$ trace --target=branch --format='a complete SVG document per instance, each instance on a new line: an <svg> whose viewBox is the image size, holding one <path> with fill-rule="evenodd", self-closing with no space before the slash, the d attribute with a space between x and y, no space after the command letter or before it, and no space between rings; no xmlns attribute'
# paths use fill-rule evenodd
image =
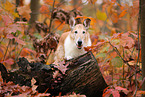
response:
<svg viewBox="0 0 145 97"><path fill-rule="evenodd" d="M11 39L10 39L6 49L6 51L4 55L3 61L4 61L8 50L8 48L11 42Z"/></svg>
<svg viewBox="0 0 145 97"><path fill-rule="evenodd" d="M134 95L132 96L136 97L136 95L138 87L136 86L138 86L137 79L137 74L136 70L137 72L136 68L137 70L137 65L139 61L140 50L140 46L139 33L140 27L140 23L141 17L140 19L141 13L141 7L140 5L139 10L138 23L137 27L138 31L137 35L138 33L138 48L139 46L138 52L138 56L137 61L135 65L135 74L134 72L135 76L135 85L136 89ZM140 0L140 4L141 6L141 2Z"/></svg>
<svg viewBox="0 0 145 97"><path fill-rule="evenodd" d="M55 0L53 1L53 5L52 9L50 22L49 27L49 34L51 31L51 27L53 18L53 14L54 8Z"/></svg>
<svg viewBox="0 0 145 97"><path fill-rule="evenodd" d="M116 51L116 52L123 61L125 63L132 69L133 69L128 62L124 60L124 59L121 55L117 48L111 44L110 40L108 43L114 48L112 49Z"/></svg>

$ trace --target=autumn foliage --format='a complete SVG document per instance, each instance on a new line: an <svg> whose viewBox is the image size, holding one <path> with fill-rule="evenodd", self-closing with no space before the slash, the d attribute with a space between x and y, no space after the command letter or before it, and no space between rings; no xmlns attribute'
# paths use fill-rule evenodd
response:
<svg viewBox="0 0 145 97"><path fill-rule="evenodd" d="M24 57L30 62L40 62L48 65L53 62L54 53L56 49L59 38L62 33L70 30L69 23L69 19L72 15L77 20L78 18L82 20L89 18L91 19L91 26L89 29L89 33L91 34L92 46L85 48L87 52L88 51L92 51L99 65L102 74L105 80L109 87L105 89L102 96L105 97L110 97L110 95L116 97L123 96L121 97L141 96L141 94L145 94L145 91L141 91L141 87L143 82L142 77L141 66L140 39L139 35L140 35L138 24L138 19L139 7L138 0L133 0L129 2L121 2L121 0L85 0L87 2L82 2L83 0L43 0L43 3L41 4L39 17L35 23L35 27L31 27L29 21L31 18L31 12L30 5L23 5L16 7L16 3L7 1L5 2L0 1L1 2L0 7L0 61L7 69L11 71L15 70L18 66L17 62L19 58ZM0 96L11 96L15 95L22 96L48 96L51 94L44 92L46 93L38 93L36 90L37 86L34 85L35 79L32 79L32 87L22 86L17 85L12 82L5 82L0 76ZM75 94L75 90L70 96L71 97L86 97L83 95Z"/></svg>

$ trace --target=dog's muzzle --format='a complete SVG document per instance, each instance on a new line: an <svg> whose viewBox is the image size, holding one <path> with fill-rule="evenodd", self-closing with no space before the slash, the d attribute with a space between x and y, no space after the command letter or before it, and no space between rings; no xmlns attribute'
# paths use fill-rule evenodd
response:
<svg viewBox="0 0 145 97"><path fill-rule="evenodd" d="M77 48L80 49L82 48L82 40L80 38L77 43Z"/></svg>

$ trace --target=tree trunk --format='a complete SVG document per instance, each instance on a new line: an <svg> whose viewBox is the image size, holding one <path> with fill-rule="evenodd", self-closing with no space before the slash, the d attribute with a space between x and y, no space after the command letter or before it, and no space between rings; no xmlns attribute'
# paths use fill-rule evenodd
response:
<svg viewBox="0 0 145 97"><path fill-rule="evenodd" d="M30 7L32 12L31 15L30 22L29 20L30 24L36 23L34 22L37 20L39 13L40 4L40 0L31 0Z"/></svg>
<svg viewBox="0 0 145 97"><path fill-rule="evenodd" d="M145 0L140 0L140 4L141 12L140 16L141 20L140 18L141 26L141 55L142 59L141 57L142 61L142 75L144 79L145 77L145 43L144 45L145 41L145 5L144 7L145 3ZM144 90L145 92L145 81L142 85L142 90ZM145 97L145 95L142 95L142 97Z"/></svg>

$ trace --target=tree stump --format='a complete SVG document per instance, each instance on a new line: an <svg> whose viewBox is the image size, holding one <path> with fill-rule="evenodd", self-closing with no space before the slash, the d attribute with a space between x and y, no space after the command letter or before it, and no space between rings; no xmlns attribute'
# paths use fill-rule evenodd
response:
<svg viewBox="0 0 145 97"><path fill-rule="evenodd" d="M67 67L69 68L67 72L67 76L65 77L63 82L62 83L60 87L61 87L62 93L66 94L66 93L70 92L74 92L73 91L77 93L84 94L88 97L102 97L103 90L107 87L107 85L101 73L98 65L96 59L95 59L93 54L91 53L93 52L89 52L83 55L78 57L78 58L68 61L69 64L71 64Z"/></svg>

